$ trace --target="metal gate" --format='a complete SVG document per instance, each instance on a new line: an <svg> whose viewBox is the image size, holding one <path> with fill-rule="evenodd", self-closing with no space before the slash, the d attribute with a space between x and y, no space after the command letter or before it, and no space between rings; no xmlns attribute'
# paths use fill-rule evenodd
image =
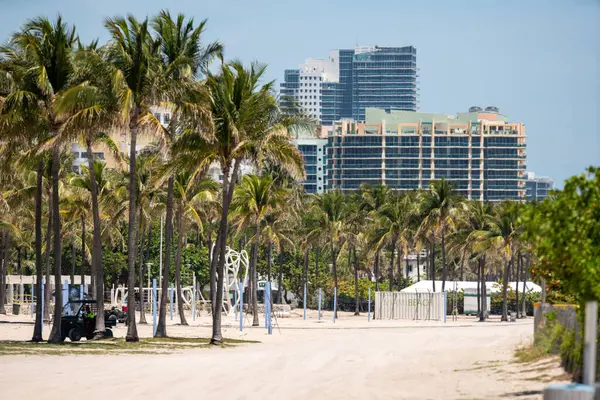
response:
<svg viewBox="0 0 600 400"><path fill-rule="evenodd" d="M445 308L445 293L421 292L409 293L411 292L376 292L375 297L375 318L382 320L402 319L417 320L444 320Z"/></svg>

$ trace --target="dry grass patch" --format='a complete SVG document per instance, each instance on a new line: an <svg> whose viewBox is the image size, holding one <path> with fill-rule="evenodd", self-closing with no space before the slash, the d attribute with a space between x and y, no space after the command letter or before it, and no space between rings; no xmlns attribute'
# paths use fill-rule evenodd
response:
<svg viewBox="0 0 600 400"><path fill-rule="evenodd" d="M100 354L104 355L111 354L115 355L126 354L165 354L178 352L184 350L217 347L225 348L232 347L242 343L256 343L258 342L233 339L224 339L220 346L211 346L209 338L189 338L168 337L164 338L143 338L138 342L126 342L123 338L119 338L74 342L67 341L57 344L50 344L46 342L16 341L0 341L0 356L7 355L75 355L80 354L89 355Z"/></svg>

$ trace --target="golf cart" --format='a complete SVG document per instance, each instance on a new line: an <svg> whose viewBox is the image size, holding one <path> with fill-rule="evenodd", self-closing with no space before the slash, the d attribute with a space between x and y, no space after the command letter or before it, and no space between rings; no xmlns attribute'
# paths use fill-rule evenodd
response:
<svg viewBox="0 0 600 400"><path fill-rule="evenodd" d="M96 305L96 301L91 299L80 300L71 299L63 308L63 312L61 330L63 340L67 337L74 342L79 341L83 336L89 340L93 338L95 329L97 309ZM105 316L105 329L104 337L109 338L113 336L111 328L117 325L117 317L110 312L102 310Z"/></svg>

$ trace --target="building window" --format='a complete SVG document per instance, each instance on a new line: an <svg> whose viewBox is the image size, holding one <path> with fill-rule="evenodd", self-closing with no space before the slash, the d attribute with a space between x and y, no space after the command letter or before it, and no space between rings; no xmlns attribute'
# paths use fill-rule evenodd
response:
<svg viewBox="0 0 600 400"><path fill-rule="evenodd" d="M170 122L170 114L166 113L164 115L164 122L165 124L169 124Z"/></svg>

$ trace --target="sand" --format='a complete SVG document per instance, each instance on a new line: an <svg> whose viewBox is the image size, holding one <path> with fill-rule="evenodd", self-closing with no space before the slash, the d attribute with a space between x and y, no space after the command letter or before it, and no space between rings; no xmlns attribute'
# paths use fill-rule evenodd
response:
<svg viewBox="0 0 600 400"><path fill-rule="evenodd" d="M356 316L345 314L334 324L328 312L319 323L315 312L310 312L307 321L302 320L301 311L295 310L291 318L281 319L270 337L263 327L247 328L240 334L237 321L224 316L223 336L261 341L225 348L180 350L173 354L135 355L0 356L0 399L56 399L69 392L69 398L78 392L86 399L337 399L541 399L540 392L546 384L539 379L560 379L561 370L554 358L533 366L513 363L516 347L530 342L533 330L532 318L512 323L500 323L497 319L482 324L466 317L448 323L415 321L367 321L366 315ZM30 318L0 316L0 340L26 340L30 338L33 326ZM206 316L190 322L190 327L170 325L167 332L172 336L210 337L210 319ZM140 336L151 336L151 325L139 327ZM115 330L115 336L124 336L127 328L121 325Z"/></svg>

